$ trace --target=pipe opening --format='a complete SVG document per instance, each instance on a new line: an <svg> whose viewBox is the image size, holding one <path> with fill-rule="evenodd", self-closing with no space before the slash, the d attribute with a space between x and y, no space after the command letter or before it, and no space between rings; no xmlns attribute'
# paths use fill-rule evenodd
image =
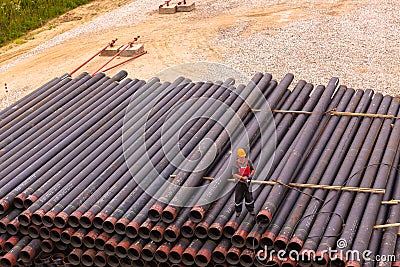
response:
<svg viewBox="0 0 400 267"><path fill-rule="evenodd" d="M207 236L207 229L206 229L203 227L196 227L195 232L195 234L197 237L203 239L201 238L206 238Z"/></svg>
<svg viewBox="0 0 400 267"><path fill-rule="evenodd" d="M71 236L70 242L72 246L76 247L80 247L82 244L82 239L80 237L76 236Z"/></svg>
<svg viewBox="0 0 400 267"><path fill-rule="evenodd" d="M267 266L272 267L279 267L279 264L273 260L268 260L266 264Z"/></svg>
<svg viewBox="0 0 400 267"><path fill-rule="evenodd" d="M133 266L144 267L146 263L144 263L146 262L140 259L133 261L132 264Z"/></svg>
<svg viewBox="0 0 400 267"><path fill-rule="evenodd" d="M56 242L57 242L61 240L61 233L59 231L55 231L51 230L50 233L50 239Z"/></svg>
<svg viewBox="0 0 400 267"><path fill-rule="evenodd" d="M52 252L53 248L54 248L52 242L48 241L49 240L44 240L41 244L41 248L44 252L48 253Z"/></svg>
<svg viewBox="0 0 400 267"><path fill-rule="evenodd" d="M94 264L97 266L105 266L107 264L106 260L103 256L99 255L96 255L94 259Z"/></svg>
<svg viewBox="0 0 400 267"><path fill-rule="evenodd" d="M105 241L101 239L96 239L95 242L95 247L100 250L103 250L105 245Z"/></svg>
<svg viewBox="0 0 400 267"><path fill-rule="evenodd" d="M232 239L232 244L237 247L243 247L245 245L245 241L243 237L239 235L233 235L231 241Z"/></svg>
<svg viewBox="0 0 400 267"><path fill-rule="evenodd" d="M124 257L126 258L121 258L120 261L121 266L125 267L124 266L128 267L129 266L133 266L132 263L132 261L128 258Z"/></svg>
<svg viewBox="0 0 400 267"><path fill-rule="evenodd" d="M101 227L99 228L102 228L105 232L110 233L114 232L115 228L113 223L108 221L104 221ZM124 232L125 228L125 226L123 229ZM94 223L95 225L95 222Z"/></svg>
<svg viewBox="0 0 400 267"><path fill-rule="evenodd" d="M73 253L70 253L68 257L68 261L74 265L78 265L80 262L80 257L77 255Z"/></svg>
<svg viewBox="0 0 400 267"><path fill-rule="evenodd" d="M175 218L174 219L174 214L170 211L163 211L161 216L162 220L163 221L167 223L171 223L173 222Z"/></svg>
<svg viewBox="0 0 400 267"><path fill-rule="evenodd" d="M81 261L83 265L89 266L93 265L94 261L94 260L90 255L85 254L81 256L83 257L82 258Z"/></svg>
<svg viewBox="0 0 400 267"><path fill-rule="evenodd" d="M299 252L302 248L303 247L299 244L295 242L292 242L288 244L288 250L291 251L293 250Z"/></svg>
<svg viewBox="0 0 400 267"><path fill-rule="evenodd" d="M151 261L153 259L154 255L153 251L149 249L144 248L142 251L142 258L146 261Z"/></svg>
<svg viewBox="0 0 400 267"><path fill-rule="evenodd" d="M214 262L218 263L222 263L224 262L226 258L224 253L220 251L215 251L217 250L213 251L212 258Z"/></svg>
<svg viewBox="0 0 400 267"><path fill-rule="evenodd" d="M38 214L34 213L33 213L31 217L31 220L33 224L37 225L41 225L42 223L42 216Z"/></svg>
<svg viewBox="0 0 400 267"><path fill-rule="evenodd" d="M287 245L286 242L282 241L284 240L277 239L276 241L275 239L274 246L277 250L285 250Z"/></svg>
<svg viewBox="0 0 400 267"><path fill-rule="evenodd" d="M223 235L228 238L232 238L235 233L235 229L232 227L227 225L227 226L224 227L223 231Z"/></svg>
<svg viewBox="0 0 400 267"><path fill-rule="evenodd" d="M97 228L98 229L102 229L104 221L102 218L96 217L93 220L93 226Z"/></svg>
<svg viewBox="0 0 400 267"><path fill-rule="evenodd" d="M128 257L133 260L136 260L140 258L140 252L135 248L130 247L129 249L128 247Z"/></svg>
<svg viewBox="0 0 400 267"><path fill-rule="evenodd" d="M114 256L115 255L111 255L109 256L108 257L107 262L109 265L114 267L115 266L119 266L119 261L118 257Z"/></svg>
<svg viewBox="0 0 400 267"><path fill-rule="evenodd" d="M126 225L122 223L116 223L114 229L116 233L121 234L125 234L126 230ZM107 229L108 227L108 223L106 220L105 225L107 222ZM106 228L102 228L105 230L106 230ZM110 227L111 229L111 226Z"/></svg>
<svg viewBox="0 0 400 267"><path fill-rule="evenodd" d="M182 226L181 231L183 236L187 238L191 238L193 236L194 232L192 228L193 227L186 226Z"/></svg>
<svg viewBox="0 0 400 267"><path fill-rule="evenodd" d="M39 237L39 230L37 226L31 225L33 226L28 227L28 234L33 238L35 238Z"/></svg>
<svg viewBox="0 0 400 267"><path fill-rule="evenodd" d="M249 237L249 235L246 239L246 246L250 249L254 249L258 248L259 244L259 243L258 239L254 237Z"/></svg>
<svg viewBox="0 0 400 267"><path fill-rule="evenodd" d="M128 225L125 230L126 235L131 238L135 238L138 234L138 232L136 228ZM140 230L139 231L140 233Z"/></svg>
<svg viewBox="0 0 400 267"><path fill-rule="evenodd" d="M221 231L219 229L215 228L209 228L208 232L208 236L212 239L215 240L219 239L222 235Z"/></svg>
<svg viewBox="0 0 400 267"><path fill-rule="evenodd" d="M3 257L0 261L1 265L7 267L12 267L12 264L9 259Z"/></svg>
<svg viewBox="0 0 400 267"><path fill-rule="evenodd" d="M80 225L85 228L90 228L92 225L92 221L89 217L83 216L80 219Z"/></svg>
<svg viewBox="0 0 400 267"><path fill-rule="evenodd" d="M47 227L52 227L53 225L53 220L50 216L46 215L42 218L43 225L45 225Z"/></svg>
<svg viewBox="0 0 400 267"><path fill-rule="evenodd" d="M95 239L90 236L85 236L83 239L83 243L86 247L91 248L93 248L95 245Z"/></svg>
<svg viewBox="0 0 400 267"><path fill-rule="evenodd" d="M178 252L174 251L172 251L170 252L168 257L171 262L174 263L179 263L181 260L181 256Z"/></svg>
<svg viewBox="0 0 400 267"><path fill-rule="evenodd" d="M253 257L250 257L252 256L246 254L242 254L240 257L240 263L244 266L252 266L253 262Z"/></svg>
<svg viewBox="0 0 400 267"><path fill-rule="evenodd" d="M138 232L139 236L144 239L148 239L150 236L150 231L149 229L145 227L141 227Z"/></svg>
<svg viewBox="0 0 400 267"><path fill-rule="evenodd" d="M104 251L105 251L107 255L111 255L115 254L116 250L115 246L114 246L111 244L106 243L104 247Z"/></svg>
<svg viewBox="0 0 400 267"><path fill-rule="evenodd" d="M164 262L168 260L168 257L167 253L161 250L159 250L155 252L155 259L160 262Z"/></svg>
<svg viewBox="0 0 400 267"><path fill-rule="evenodd" d="M194 262L194 258L193 255L192 255L188 253L184 253L182 256L182 263L184 263L186 265L193 265L195 261Z"/></svg>
<svg viewBox="0 0 400 267"><path fill-rule="evenodd" d="M27 209L28 208L32 205L33 205L34 201L35 200L33 200L29 197L23 201L23 207Z"/></svg>
<svg viewBox="0 0 400 267"><path fill-rule="evenodd" d="M164 233L164 237L168 242L172 242L176 240L177 239L177 235L174 230L169 229L167 228Z"/></svg>
<svg viewBox="0 0 400 267"><path fill-rule="evenodd" d="M65 227L67 223L64 219L59 217L55 217L54 220L54 225L59 228L63 228Z"/></svg>
<svg viewBox="0 0 400 267"><path fill-rule="evenodd" d="M162 241L163 237L162 233L158 231L150 231L150 234L149 235L151 240L156 241L154 242L158 242Z"/></svg>
<svg viewBox="0 0 400 267"><path fill-rule="evenodd" d="M18 232L18 227L16 225L12 224L8 224L6 227L6 232L7 232L12 235L16 235Z"/></svg>
<svg viewBox="0 0 400 267"><path fill-rule="evenodd" d="M72 227L79 227L80 223L79 225L79 219L76 217L72 215L68 218L68 224Z"/></svg>
<svg viewBox="0 0 400 267"><path fill-rule="evenodd" d="M236 253L228 252L226 257L226 261L230 264L234 264L234 265L238 264L240 260L239 261L239 257Z"/></svg>
<svg viewBox="0 0 400 267"><path fill-rule="evenodd" d="M152 221L156 221L160 220L161 216L158 212L157 210L151 209L148 212L148 218Z"/></svg>
<svg viewBox="0 0 400 267"><path fill-rule="evenodd" d="M16 208L20 209L24 208L24 199L21 197L15 197L13 203Z"/></svg>
<svg viewBox="0 0 400 267"><path fill-rule="evenodd" d="M203 216L202 213L196 210L191 210L189 216L190 220L196 223L198 223L202 221L203 220Z"/></svg>
<svg viewBox="0 0 400 267"><path fill-rule="evenodd" d="M119 246L116 247L116 252L117 256L121 257L122 258L126 257L128 253L128 252L125 247Z"/></svg>
<svg viewBox="0 0 400 267"><path fill-rule="evenodd" d="M326 259L323 257L316 257L315 262L319 265L326 265L327 263Z"/></svg>
<svg viewBox="0 0 400 267"><path fill-rule="evenodd" d="M41 238L42 236L42 238L46 239L50 238L50 230L46 227L41 227L39 230L39 234Z"/></svg>
<svg viewBox="0 0 400 267"><path fill-rule="evenodd" d="M6 233L7 231L7 227L6 223L5 223L2 221L0 221L0 233Z"/></svg>
<svg viewBox="0 0 400 267"><path fill-rule="evenodd" d="M200 266L206 266L209 262L208 258L204 255L199 254L199 256L198 254L195 258L195 263Z"/></svg>
<svg viewBox="0 0 400 267"><path fill-rule="evenodd" d="M18 219L21 225L26 226L28 226L29 225L31 221L30 216L23 214L22 214L18 216Z"/></svg>
<svg viewBox="0 0 400 267"><path fill-rule="evenodd" d="M268 225L270 223L269 218L264 214L260 213L256 216L256 220L258 224L264 225Z"/></svg>
<svg viewBox="0 0 400 267"><path fill-rule="evenodd" d="M21 251L19 255L19 256L23 262L27 262L31 261L31 254L30 256L29 252L25 251Z"/></svg>

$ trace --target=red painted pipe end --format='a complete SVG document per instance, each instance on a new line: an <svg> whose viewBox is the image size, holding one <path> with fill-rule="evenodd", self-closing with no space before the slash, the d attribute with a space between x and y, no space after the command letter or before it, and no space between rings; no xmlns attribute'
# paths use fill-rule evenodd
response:
<svg viewBox="0 0 400 267"><path fill-rule="evenodd" d="M149 221L146 221L140 225L138 232L138 234L141 238L148 239L150 238L150 232L154 225L154 223L155 222L147 220Z"/></svg>
<svg viewBox="0 0 400 267"><path fill-rule="evenodd" d="M190 221L187 221L182 225L181 230L182 236L186 238L190 238L193 237L196 224L194 222Z"/></svg>
<svg viewBox="0 0 400 267"><path fill-rule="evenodd" d="M193 248L189 247L183 252L182 257L182 263L183 263L188 266L193 265L195 262L196 250Z"/></svg>
<svg viewBox="0 0 400 267"><path fill-rule="evenodd" d="M255 232L250 232L250 233L247 237L245 243L248 248L254 249L258 248L258 247L260 243L261 233Z"/></svg>
<svg viewBox="0 0 400 267"><path fill-rule="evenodd" d="M19 230L20 224L19 220L16 218L9 222L6 226L6 230L9 234L14 235L16 235L17 234Z"/></svg>
<svg viewBox="0 0 400 267"><path fill-rule="evenodd" d="M67 225L68 220L69 216L66 212L62 212L58 214L57 215L54 219L54 224L56 227L63 228Z"/></svg>
<svg viewBox="0 0 400 267"><path fill-rule="evenodd" d="M19 194L14 198L13 203L15 207L20 209L24 208L24 202L28 196L26 193L21 193Z"/></svg>
<svg viewBox="0 0 400 267"><path fill-rule="evenodd" d="M43 240L40 247L44 252L49 253L53 251L54 247L54 242L52 240L46 239L47 240Z"/></svg>
<svg viewBox="0 0 400 267"><path fill-rule="evenodd" d="M161 217L162 211L163 213L163 208L162 206L158 204L155 204L149 209L148 214L148 218L153 221L159 221Z"/></svg>
<svg viewBox="0 0 400 267"><path fill-rule="evenodd" d="M20 220L21 225L26 226L28 226L31 222L31 218L32 212L28 210L25 210L25 211L21 213L18 217L19 222Z"/></svg>
<svg viewBox="0 0 400 267"><path fill-rule="evenodd" d="M229 264L236 265L240 262L241 249L240 251L240 249L236 247L233 247L229 249L226 255L226 260Z"/></svg>
<svg viewBox="0 0 400 267"><path fill-rule="evenodd" d="M82 218L83 213L78 211L74 211L69 217L68 220L68 224L72 227L79 227L80 225L80 221L79 223L81 216Z"/></svg>
<svg viewBox="0 0 400 267"><path fill-rule="evenodd" d="M165 222L167 223L171 223L175 220L177 215L178 215L178 211L175 207L169 206L168 206L162 211L161 215L161 219Z"/></svg>
<svg viewBox="0 0 400 267"><path fill-rule="evenodd" d="M199 266L207 266L211 261L212 256L212 252L209 250L205 249L201 249L197 254L195 257L195 264L197 264Z"/></svg>
<svg viewBox="0 0 400 267"><path fill-rule="evenodd" d="M5 254L0 260L0 262L1 266L10 267L15 266L17 262L17 257L14 255L10 253Z"/></svg>
<svg viewBox="0 0 400 267"><path fill-rule="evenodd" d="M230 221L228 222L227 222L223 229L223 235L228 238L232 238L239 226L239 224L235 221Z"/></svg>
<svg viewBox="0 0 400 267"><path fill-rule="evenodd" d="M168 257L171 249L170 246L163 244L156 250L155 255L155 259L159 262L166 262L168 261Z"/></svg>
<svg viewBox="0 0 400 267"><path fill-rule="evenodd" d="M276 236L274 233L270 232L265 232L261 237L260 241L260 245L263 247L273 248L271 247L273 246Z"/></svg>
<svg viewBox="0 0 400 267"><path fill-rule="evenodd" d="M95 216L93 220L93 225L98 229L102 229L103 227L103 225L104 221L108 218L108 214L104 213L105 212L101 212Z"/></svg>
<svg viewBox="0 0 400 267"><path fill-rule="evenodd" d="M222 236L223 232L223 225L220 223L214 223L209 227L208 231L208 235L211 239L216 240L217 240Z"/></svg>
<svg viewBox="0 0 400 267"><path fill-rule="evenodd" d="M155 225L151 230L149 235L151 240L155 242L159 242L163 240L165 230L165 226L159 225Z"/></svg>
<svg viewBox="0 0 400 267"><path fill-rule="evenodd" d="M198 224L197 225L195 228L195 236L201 239L202 239L206 238L208 234L208 230L210 226L208 222L203 221Z"/></svg>
<svg viewBox="0 0 400 267"><path fill-rule="evenodd" d="M132 221L126 226L125 231L126 235L131 238L135 238L138 234L140 226L137 221Z"/></svg>
<svg viewBox="0 0 400 267"><path fill-rule="evenodd" d="M175 225L169 225L166 229L164 233L164 237L167 241L172 242L174 242L179 236L180 232L180 228L179 228Z"/></svg>
<svg viewBox="0 0 400 267"><path fill-rule="evenodd" d="M23 205L25 208L29 208L31 205L37 201L38 197L34 195L30 195L24 200Z"/></svg>
<svg viewBox="0 0 400 267"><path fill-rule="evenodd" d="M270 211L264 209L259 212L256 217L256 222L260 224L264 224L266 225L270 223L272 219L272 215Z"/></svg>
<svg viewBox="0 0 400 267"><path fill-rule="evenodd" d="M57 242L61 240L61 234L63 230L59 228L58 228L55 227L50 230L50 239L53 241Z"/></svg>
<svg viewBox="0 0 400 267"><path fill-rule="evenodd" d="M143 248L141 252L141 257L146 261L152 261L154 257L154 254L157 248L157 245L154 243L147 243Z"/></svg>
<svg viewBox="0 0 400 267"><path fill-rule="evenodd" d="M245 245L245 241L248 234L247 232L239 229L235 233L232 237L231 240L233 245L239 248L244 247Z"/></svg>
<svg viewBox="0 0 400 267"><path fill-rule="evenodd" d="M284 235L278 235L275 240L274 243L274 245L275 249L279 250L283 250L286 249L289 239L290 238Z"/></svg>
<svg viewBox="0 0 400 267"><path fill-rule="evenodd" d="M242 266L253 266L254 261L255 257L255 253L250 249L244 249L239 258L239 261Z"/></svg>
<svg viewBox="0 0 400 267"><path fill-rule="evenodd" d="M90 228L92 226L94 217L96 215L89 211L88 211L84 213L79 220L80 224L83 228Z"/></svg>
<svg viewBox="0 0 400 267"><path fill-rule="evenodd" d="M304 244L304 241L297 237L293 237L293 239L292 237L288 244L288 249L290 250L301 251L302 248Z"/></svg>
<svg viewBox="0 0 400 267"><path fill-rule="evenodd" d="M48 212L44 215L42 219L43 223L46 227L52 227L54 224L54 220L57 215L57 213L53 211L50 211Z"/></svg>
<svg viewBox="0 0 400 267"><path fill-rule="evenodd" d="M331 262L338 265L335 266L347 266L346 262L347 261L346 256L347 255L344 255L340 250L332 255L332 259L330 259ZM358 262L356 261L351 261L355 263L354 264Z"/></svg>
<svg viewBox="0 0 400 267"><path fill-rule="evenodd" d="M189 216L190 220L196 223L198 223L202 221L204 217L205 211L203 207L201 206L196 206L192 208L189 214Z"/></svg>
<svg viewBox="0 0 400 267"><path fill-rule="evenodd" d="M212 253L212 258L215 263L224 263L226 260L227 248L223 246L217 246Z"/></svg>
<svg viewBox="0 0 400 267"><path fill-rule="evenodd" d="M105 219L102 225L102 228L105 232L110 233L114 232L116 230L115 228L116 222L117 224L118 219L114 217L109 217Z"/></svg>
<svg viewBox="0 0 400 267"><path fill-rule="evenodd" d="M131 245L129 241L121 241L116 247L116 255L121 258L123 258L127 257L128 253L128 250L130 246Z"/></svg>
<svg viewBox="0 0 400 267"><path fill-rule="evenodd" d="M316 255L316 259L315 262L320 265L327 265L329 262L329 257L328 253L318 250L315 255Z"/></svg>
<svg viewBox="0 0 400 267"><path fill-rule="evenodd" d="M46 211L42 209L41 209L34 211L31 217L31 220L33 224L38 225L42 225L42 219L46 213Z"/></svg>
<svg viewBox="0 0 400 267"><path fill-rule="evenodd" d="M6 200L2 199L1 201L0 199L0 214L3 214L9 210L10 206L10 202Z"/></svg>
<svg viewBox="0 0 400 267"><path fill-rule="evenodd" d="M129 220L125 218L122 218L118 220L115 224L115 232L119 234L125 234L126 228L126 227L130 222ZM105 221L107 221L111 218L109 218ZM107 230L106 232L108 232Z"/></svg>

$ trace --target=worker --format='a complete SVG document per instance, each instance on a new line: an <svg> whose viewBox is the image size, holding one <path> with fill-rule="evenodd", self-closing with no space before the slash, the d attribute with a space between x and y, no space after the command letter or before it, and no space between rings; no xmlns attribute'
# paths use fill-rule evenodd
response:
<svg viewBox="0 0 400 267"><path fill-rule="evenodd" d="M252 195L250 191L250 183L254 173L254 167L250 159L246 158L246 153L244 149L241 148L237 150L237 159L234 164L232 168L232 174L234 178L238 181L235 187L235 205L236 217L239 217L242 210L243 199L245 199L245 204L246 208L251 215L255 215L254 210L254 201Z"/></svg>

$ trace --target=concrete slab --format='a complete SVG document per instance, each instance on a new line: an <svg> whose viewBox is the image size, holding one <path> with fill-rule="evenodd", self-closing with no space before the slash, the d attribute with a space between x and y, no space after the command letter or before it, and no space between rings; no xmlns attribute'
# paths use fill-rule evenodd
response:
<svg viewBox="0 0 400 267"><path fill-rule="evenodd" d="M120 55L120 56L125 57L131 57L141 53L144 52L144 45L142 44L133 44L132 47L130 47L123 51Z"/></svg>
<svg viewBox="0 0 400 267"><path fill-rule="evenodd" d="M110 47L100 53L100 56L112 56L116 55L119 51L121 47L121 46L116 47L115 45L114 47Z"/></svg>
<svg viewBox="0 0 400 267"><path fill-rule="evenodd" d="M159 7L159 14L172 14L177 12L177 5L175 3L171 4L171 2L168 6L166 5L161 6L163 7Z"/></svg>
<svg viewBox="0 0 400 267"><path fill-rule="evenodd" d="M177 12L189 12L194 10L195 8L195 2L188 1L187 0L185 5L182 1L182 3L177 5Z"/></svg>

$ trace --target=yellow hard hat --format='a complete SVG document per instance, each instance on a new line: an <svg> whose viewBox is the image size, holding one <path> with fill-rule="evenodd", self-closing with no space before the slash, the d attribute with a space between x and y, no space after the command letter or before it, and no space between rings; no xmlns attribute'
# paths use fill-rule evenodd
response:
<svg viewBox="0 0 400 267"><path fill-rule="evenodd" d="M244 149L240 148L241 149L238 149L237 153L238 157L246 157L246 153Z"/></svg>

